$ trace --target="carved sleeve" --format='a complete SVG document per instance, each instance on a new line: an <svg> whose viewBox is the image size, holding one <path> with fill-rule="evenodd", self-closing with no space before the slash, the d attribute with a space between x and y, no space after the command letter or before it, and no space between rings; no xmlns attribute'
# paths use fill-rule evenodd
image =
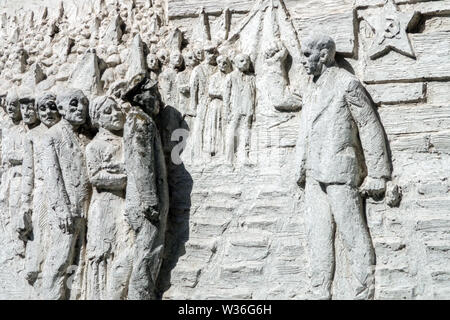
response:
<svg viewBox="0 0 450 320"><path fill-rule="evenodd" d="M34 185L34 159L33 144L32 140L27 136L24 141L24 153L22 167L22 205L31 206L32 202Z"/></svg>
<svg viewBox="0 0 450 320"><path fill-rule="evenodd" d="M300 125L298 137L296 145L295 156L295 179L297 183L303 183L306 175L307 144L308 142L307 139L307 122L306 120L307 116L304 109L300 117Z"/></svg>
<svg viewBox="0 0 450 320"><path fill-rule="evenodd" d="M346 101L348 104L350 111L359 131L359 135L363 150L369 177L375 178L385 178L389 179L391 175L391 166L387 151L386 141L382 125L376 114L369 97L361 83L357 80L353 80L348 87L345 96Z"/></svg>
<svg viewBox="0 0 450 320"><path fill-rule="evenodd" d="M118 166L111 163L106 163L102 160L101 151L93 144L89 144L86 150L86 160L88 169L89 179L93 186L94 186L98 189L116 190L120 190L124 189L126 185L127 177ZM112 172L113 170L118 172Z"/></svg>
<svg viewBox="0 0 450 320"><path fill-rule="evenodd" d="M190 106L189 110L192 116L196 115L197 106L199 101L199 74L197 70L194 70L191 77L190 82Z"/></svg>
<svg viewBox="0 0 450 320"><path fill-rule="evenodd" d="M129 115L124 130L124 145L126 169L128 177L126 189L126 209L125 216L128 222L135 231L138 231L142 226L144 219L148 218L148 215L158 211L158 200L157 179L155 169L155 134L156 126L151 118L145 115L139 114L134 115Z"/></svg>
<svg viewBox="0 0 450 320"><path fill-rule="evenodd" d="M225 114L227 119L229 120L231 116L231 105L232 85L232 81L231 74L228 74L225 81L225 86L223 98L223 105Z"/></svg>
<svg viewBox="0 0 450 320"><path fill-rule="evenodd" d="M64 218L71 215L70 208L70 200L66 190L58 156L56 149L55 142L50 136L44 139L43 162L43 167L46 168L45 182L47 187L48 200L49 208L58 216Z"/></svg>

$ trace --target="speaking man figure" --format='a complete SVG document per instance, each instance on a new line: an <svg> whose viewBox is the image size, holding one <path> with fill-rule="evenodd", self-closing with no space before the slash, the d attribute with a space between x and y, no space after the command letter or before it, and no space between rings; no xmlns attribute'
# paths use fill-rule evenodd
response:
<svg viewBox="0 0 450 320"><path fill-rule="evenodd" d="M342 240L349 259L352 277L350 282L354 299L372 299L374 292L374 271L375 256L364 212L363 198L368 196L375 197L384 195L387 180L391 177L391 167L388 155L383 127L361 82L354 76L338 66L335 61L336 45L331 37L320 34L313 34L302 40L302 63L311 78L309 91L305 94L296 154L296 183L305 190L305 221L310 252L312 292L316 298L331 299L335 265L334 243L337 232Z"/></svg>

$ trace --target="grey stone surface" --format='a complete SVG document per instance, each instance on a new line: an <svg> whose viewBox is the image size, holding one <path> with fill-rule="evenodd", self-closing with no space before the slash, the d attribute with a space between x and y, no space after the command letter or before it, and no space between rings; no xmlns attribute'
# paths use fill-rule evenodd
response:
<svg viewBox="0 0 450 320"><path fill-rule="evenodd" d="M0 128L1 138L0 227L0 299L318 299L449 299L450 193L450 9L448 1L389 0L269 1L137 0L133 1L97 0L0 0ZM312 33L330 35L336 44L335 64L327 60L319 73L304 68L305 53L310 49L325 60L330 48L306 41ZM305 191L296 184L296 174L302 167L295 150L308 150Z"/></svg>

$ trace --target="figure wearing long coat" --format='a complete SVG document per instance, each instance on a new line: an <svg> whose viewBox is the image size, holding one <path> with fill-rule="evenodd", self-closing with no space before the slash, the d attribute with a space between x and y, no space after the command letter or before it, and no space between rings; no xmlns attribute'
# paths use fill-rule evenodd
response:
<svg viewBox="0 0 450 320"><path fill-rule="evenodd" d="M373 299L374 289L374 270L375 256L365 217L363 201L359 192L359 188L366 177L377 179L390 179L391 168L383 129L364 87L353 75L333 65L323 73L316 83L311 83L311 89L305 96L295 160L296 171L296 181L301 184L305 180L305 224L311 255L311 278L313 291L317 298L330 298L335 266L334 240L335 232L339 233L351 261L350 270L353 275L350 280L351 293L355 299Z"/></svg>
<svg viewBox="0 0 450 320"><path fill-rule="evenodd" d="M124 130L125 152L125 160L127 175L126 202L125 206L126 218L135 233L135 241L133 249L133 264L128 291L128 299L135 300L147 300L156 298L156 283L162 262L169 205L169 199L166 168L164 154L158 129L153 119L142 111L136 111L128 115Z"/></svg>
<svg viewBox="0 0 450 320"><path fill-rule="evenodd" d="M79 288L80 275L84 257L86 220L91 194L91 187L87 171L85 155L85 148L89 141L79 130L75 131L71 125L63 118L59 123L48 130L44 140L43 166L45 170L45 182L47 189L49 210L48 215L50 230L50 247L42 270L43 276L42 283L44 298L52 300L68 298L69 294L73 295ZM65 233L60 227L58 217L68 217L70 211L73 217L73 227ZM71 272L76 272L70 287L71 293L67 289L67 278Z"/></svg>
<svg viewBox="0 0 450 320"><path fill-rule="evenodd" d="M42 266L49 243L49 236L47 192L45 181L45 169L42 164L43 152L43 142L44 136L48 129L42 122L41 124L27 133L24 143L24 153L22 171L22 208L29 208L32 210L31 221L31 233L28 237L26 253L27 280L32 283L37 277L42 268Z"/></svg>
<svg viewBox="0 0 450 320"><path fill-rule="evenodd" d="M1 178L0 193L0 211L1 215L0 219L2 236L8 247L12 249L11 255L24 255L24 242L18 238L17 228L21 225L20 218L21 189L22 185L22 169L24 146L24 141L26 133L26 127L21 123L14 125L9 122L9 126L2 129L2 157L1 155L3 173Z"/></svg>
<svg viewBox="0 0 450 320"><path fill-rule="evenodd" d="M117 136L107 131L100 131L86 148L86 155L89 177L93 187L93 193L88 215L87 245L86 250L87 256L86 269L86 299L90 300L125 299L131 270L131 251L133 244L133 233L131 228L125 220L125 194L127 179L124 160L124 148L122 136Z"/></svg>

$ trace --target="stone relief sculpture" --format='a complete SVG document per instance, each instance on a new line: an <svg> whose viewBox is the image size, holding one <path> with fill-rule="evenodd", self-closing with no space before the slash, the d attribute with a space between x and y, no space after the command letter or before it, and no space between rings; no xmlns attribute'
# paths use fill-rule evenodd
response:
<svg viewBox="0 0 450 320"><path fill-rule="evenodd" d="M301 98L299 94L296 95L290 92L290 85L288 76L286 70L286 63L288 55L289 54L286 48L281 41L275 41L264 53L264 81L260 81L269 87L264 88L269 96L276 110L281 111L296 111L300 110L302 103Z"/></svg>
<svg viewBox="0 0 450 320"><path fill-rule="evenodd" d="M178 91L178 109L182 114L188 128L192 129L194 113L190 108L190 82L191 76L193 69L197 66L198 62L192 50L189 47L183 54L183 58L185 66L185 69L177 74L176 82Z"/></svg>
<svg viewBox="0 0 450 320"><path fill-rule="evenodd" d="M203 135L205 125L207 109L208 109L208 97L209 79L217 71L217 64L216 59L218 54L217 49L213 44L209 43L204 49L203 54L200 48L196 48L196 56L199 61L203 61L193 69L190 83L191 87L190 92L191 97L190 108L195 114L195 119L189 146L191 146L194 159L198 159L202 157L204 144Z"/></svg>
<svg viewBox="0 0 450 320"><path fill-rule="evenodd" d="M154 54L151 53L147 55L147 65L149 69L149 78L154 81L157 81L160 69L160 63L158 57Z"/></svg>
<svg viewBox="0 0 450 320"><path fill-rule="evenodd" d="M225 120L227 116L224 111L223 97L225 90L225 84L227 79L227 75L231 72L232 68L231 63L227 57L221 55L217 57L218 71L211 76L209 84L208 93L209 97L208 102L208 108L206 114L205 126L203 134L204 134L204 151L211 156L215 156L217 154L224 154L225 144L225 129L227 124Z"/></svg>
<svg viewBox="0 0 450 320"><path fill-rule="evenodd" d="M254 76L251 70L252 67L250 57L244 54L239 54L234 57L234 62L236 69L230 73L226 81L224 99L225 112L228 118L227 122L226 145L226 158L230 163L234 163L236 154L237 161L248 162L250 149L250 139L252 123L255 117L256 97L256 89Z"/></svg>
<svg viewBox="0 0 450 320"><path fill-rule="evenodd" d="M394 50L404 55L412 58L416 57L411 43L407 33L415 27L419 21L419 14L416 12L400 12L393 0L386 0L381 14L372 23L376 33L374 41L369 51L370 59L375 60L388 53L389 51Z"/></svg>
<svg viewBox="0 0 450 320"><path fill-rule="evenodd" d="M0 223L0 298L123 300L195 298L268 299L325 299L345 297L357 299L449 296L445 280L449 218L444 205L448 195L447 93L448 67L442 60L448 50L447 8L442 1L317 1L262 0L209 2L203 7L191 1L62 1L60 7L31 12L27 6L38 7L37 1L24 0L25 8L7 9L0 16ZM14 7L14 1L4 1L0 9ZM305 36L317 27L325 33ZM420 265L430 263L429 271Z"/></svg>
<svg viewBox="0 0 450 320"><path fill-rule="evenodd" d="M24 246L22 241L18 237L17 230L22 224L20 220L20 203L22 178L23 146L26 133L26 129L22 122L22 117L19 96L16 89L12 88L8 93L5 101L6 105L5 109L8 117L7 127L4 127L2 131L2 179L0 187L0 202L2 217L2 231L5 242L11 250L7 255L18 255L22 256L24 253Z"/></svg>
<svg viewBox="0 0 450 320"><path fill-rule="evenodd" d="M36 107L40 125L27 133L24 144L24 155L22 169L22 186L21 215L23 218L23 226L19 231L23 240L27 241L26 256L26 278L29 283L33 285L42 270L42 266L46 252L48 248L48 240L50 236L50 230L48 222L48 211L49 211L45 181L45 173L46 169L43 165L42 160L44 148L43 144L44 136L47 130L59 122L61 118L56 105L56 95L50 92L41 95L36 102Z"/></svg>
<svg viewBox="0 0 450 320"><path fill-rule="evenodd" d="M336 44L328 35L314 34L302 40L302 47L306 72L312 77L311 91L305 96L296 154L295 165L297 169L296 181L305 191L305 223L311 260L311 288L317 298L328 299L332 297L332 288L335 265L334 241L336 232L340 235L351 260L352 282L353 297L359 299L373 299L374 289L374 267L375 259L373 246L364 215L363 197L374 197L384 194L387 180L391 178L391 166L388 156L383 128L376 115L370 99L361 83L352 75L335 64Z"/></svg>
<svg viewBox="0 0 450 320"><path fill-rule="evenodd" d="M87 120L89 101L82 91L68 88L58 94L57 99L58 110L62 117L61 121L48 130L44 142L43 158L42 162L45 169L45 183L47 188L49 213L48 218L50 229L50 235L48 252L42 270L42 285L43 297L47 299L63 299L71 297L76 298L79 294L67 287L68 267L74 265L82 266L84 257L79 253L85 249L85 233L86 221L91 195L91 186L88 175L85 157L85 149L88 141L82 130ZM75 271L79 275L81 269ZM76 282L81 280L77 277Z"/></svg>
<svg viewBox="0 0 450 320"><path fill-rule="evenodd" d="M92 124L99 128L99 132L86 148L86 159L89 177L93 189L93 193L88 213L85 280L86 286L85 291L86 299L96 300L101 299L121 299L126 297L127 284L131 271L132 230L125 220L125 193L127 182L124 155L123 129L125 122L125 115L115 99L103 95L94 100L89 110Z"/></svg>
<svg viewBox="0 0 450 320"><path fill-rule="evenodd" d="M135 240L133 248L133 262L128 289L128 299L139 300L155 299L156 295L156 283L162 261L167 220L169 199L166 168L163 148L157 127L153 119L160 111L160 98L156 85L144 77L136 86L130 88L125 97L135 108L128 116L124 129L124 136L125 146L124 151L127 176L126 198L125 205L126 218L134 233Z"/></svg>

